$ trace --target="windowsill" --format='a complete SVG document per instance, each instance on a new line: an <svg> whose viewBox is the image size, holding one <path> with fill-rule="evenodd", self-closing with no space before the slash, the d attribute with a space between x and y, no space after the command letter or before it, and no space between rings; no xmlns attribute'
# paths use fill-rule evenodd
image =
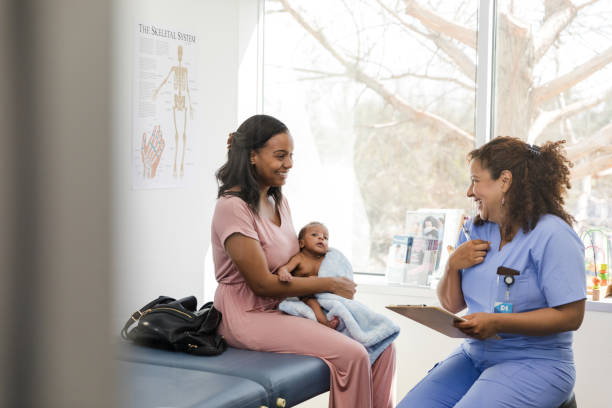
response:
<svg viewBox="0 0 612 408"><path fill-rule="evenodd" d="M612 313L612 297L607 297L609 298L604 298L599 301L597 301L587 300L586 310L589 311L605 312Z"/></svg>
<svg viewBox="0 0 612 408"><path fill-rule="evenodd" d="M358 293L369 294L399 296L404 296L412 298L419 298L419 302L410 301L414 303L438 304L437 297L434 289L428 286L406 285L387 283L385 275L373 275L354 273L354 280L358 285L357 289Z"/></svg>
<svg viewBox="0 0 612 408"><path fill-rule="evenodd" d="M384 275L371 275L355 273L354 276L355 281L358 285L357 291L364 294L403 296L409 297L412 299L418 298L418 302L411 300L412 303L434 304L438 304L437 297L434 288L423 286L392 284L388 283ZM587 299L586 310L589 311L612 313L612 296L598 301L594 301Z"/></svg>

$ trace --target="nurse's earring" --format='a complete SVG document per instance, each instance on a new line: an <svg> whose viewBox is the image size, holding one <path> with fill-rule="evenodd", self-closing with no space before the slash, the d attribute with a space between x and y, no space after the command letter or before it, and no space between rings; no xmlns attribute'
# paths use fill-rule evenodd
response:
<svg viewBox="0 0 612 408"><path fill-rule="evenodd" d="M505 203L505 196L502 196L501 202L501 206L504 207Z"/></svg>

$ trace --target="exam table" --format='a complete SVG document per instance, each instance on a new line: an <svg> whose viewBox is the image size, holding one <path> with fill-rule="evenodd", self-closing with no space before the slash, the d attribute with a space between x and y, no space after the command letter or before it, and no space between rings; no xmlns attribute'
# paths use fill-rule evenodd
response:
<svg viewBox="0 0 612 408"><path fill-rule="evenodd" d="M293 406L329 390L330 372L326 364L319 358L301 355L251 351L229 347L225 352L217 356L199 356L176 352L143 347L121 341L117 346L117 363L120 406L133 408L168 407L179 408L183 407L198 408L280 408Z"/></svg>

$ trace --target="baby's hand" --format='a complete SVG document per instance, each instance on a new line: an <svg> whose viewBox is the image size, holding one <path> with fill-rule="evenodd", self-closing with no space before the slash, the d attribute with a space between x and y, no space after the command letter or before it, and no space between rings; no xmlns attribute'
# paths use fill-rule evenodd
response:
<svg viewBox="0 0 612 408"><path fill-rule="evenodd" d="M288 282L292 280L292 276L286 268L282 267L278 269L278 273L277 271L279 281L284 282Z"/></svg>
<svg viewBox="0 0 612 408"><path fill-rule="evenodd" d="M338 317L334 316L330 322L329 320L327 326L334 330L338 327L340 321L339 321Z"/></svg>

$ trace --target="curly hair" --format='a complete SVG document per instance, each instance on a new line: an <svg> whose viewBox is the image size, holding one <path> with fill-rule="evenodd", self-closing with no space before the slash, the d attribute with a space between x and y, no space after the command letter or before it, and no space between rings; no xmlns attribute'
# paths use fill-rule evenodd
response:
<svg viewBox="0 0 612 408"><path fill-rule="evenodd" d="M498 180L503 170L509 170L512 174L512 183L505 197L505 204L508 208L508 214L510 218L517 221L525 233L534 229L541 216L547 214L552 214L561 218L571 226L575 219L563 208L565 201L564 196L571 187L570 178L570 169L574 165L567 159L563 146L565 140L544 143L541 147L528 144L518 138L506 136L502 136L494 139L480 147L468 153L468 161L478 160L483 168L488 170L493 180ZM504 238L511 238L512 225L508 224L502 232ZM477 226L485 222L477 216L474 222Z"/></svg>
<svg viewBox="0 0 612 408"><path fill-rule="evenodd" d="M289 132L287 126L277 119L267 115L256 115L245 120L235 132L231 133L228 142L228 157L226 163L221 166L215 174L219 186L217 197L232 195L239 197L247 203L254 213L258 214L259 206L259 185L255 169L250 163L250 154L253 150L257 151L264 146L269 139L277 134ZM273 197L276 207L279 208L282 198L282 192L281 187L270 187L267 194ZM239 191L230 191L235 187L239 187Z"/></svg>

